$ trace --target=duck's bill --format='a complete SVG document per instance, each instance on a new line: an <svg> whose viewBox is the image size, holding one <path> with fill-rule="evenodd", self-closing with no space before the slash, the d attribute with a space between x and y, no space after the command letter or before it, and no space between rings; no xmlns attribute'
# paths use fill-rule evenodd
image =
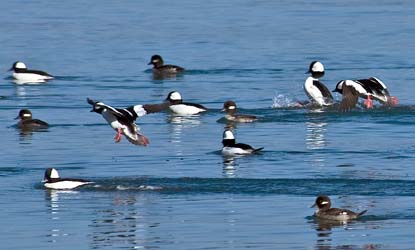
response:
<svg viewBox="0 0 415 250"><path fill-rule="evenodd" d="M317 204L315 203L311 206L309 207L312 208L316 207Z"/></svg>

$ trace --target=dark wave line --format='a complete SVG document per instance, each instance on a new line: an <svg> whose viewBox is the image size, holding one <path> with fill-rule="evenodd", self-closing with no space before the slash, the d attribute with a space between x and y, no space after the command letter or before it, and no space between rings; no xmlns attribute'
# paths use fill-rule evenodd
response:
<svg viewBox="0 0 415 250"><path fill-rule="evenodd" d="M123 178L99 179L92 179L94 184L82 188L83 190L96 191L123 191L134 192L147 191L171 194L206 193L223 193L264 195L273 194L283 195L316 196L320 194L335 195L383 196L415 196L415 180L384 180L362 179L346 179L336 178L326 179L322 178L310 179L267 179L221 178L161 178L139 177L121 177Z"/></svg>

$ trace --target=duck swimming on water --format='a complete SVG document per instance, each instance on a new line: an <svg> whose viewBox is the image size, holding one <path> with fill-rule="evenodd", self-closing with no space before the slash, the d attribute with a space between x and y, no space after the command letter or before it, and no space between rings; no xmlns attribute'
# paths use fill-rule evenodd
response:
<svg viewBox="0 0 415 250"><path fill-rule="evenodd" d="M324 76L325 71L324 67L322 63L318 61L314 61L310 64L309 69L306 73L312 73L306 80L304 84L304 89L312 104L320 106L329 106L334 103L332 94L329 90L319 79Z"/></svg>
<svg viewBox="0 0 415 250"><path fill-rule="evenodd" d="M324 195L323 195L316 197L315 203L310 207L317 207L317 210L314 215L318 218L323 219L338 221L347 221L351 220L356 219L362 215L367 212L367 210L357 213L346 209L338 208L331 208L331 201L329 197Z"/></svg>

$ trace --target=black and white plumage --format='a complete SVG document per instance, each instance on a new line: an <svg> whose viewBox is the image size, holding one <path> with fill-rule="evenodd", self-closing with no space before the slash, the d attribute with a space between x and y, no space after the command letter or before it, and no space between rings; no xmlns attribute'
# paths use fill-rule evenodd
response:
<svg viewBox="0 0 415 250"><path fill-rule="evenodd" d="M18 83L40 83L45 82L54 78L53 76L43 71L37 70L29 70L23 62L17 61L16 61L10 69L10 71L13 71L13 77L17 82Z"/></svg>
<svg viewBox="0 0 415 250"><path fill-rule="evenodd" d="M223 134L223 138L222 142L223 146L222 151L221 151L223 155L228 156L245 155L257 153L261 150L263 149L263 147L259 148L256 149L251 146L247 144L241 143L236 143L236 141L233 133L229 130L225 130Z"/></svg>
<svg viewBox="0 0 415 250"><path fill-rule="evenodd" d="M33 119L32 117L32 113L30 110L26 109L21 109L19 112L18 116L14 119L19 119L19 122L17 123L17 127L23 130L30 130L45 129L49 127L49 125L47 122L37 119Z"/></svg>
<svg viewBox="0 0 415 250"><path fill-rule="evenodd" d="M193 115L201 113L207 111L207 108L199 104L184 102L183 103L182 97L180 93L176 91L173 91L168 94L166 101L170 103L169 110L175 114L182 115Z"/></svg>
<svg viewBox="0 0 415 250"><path fill-rule="evenodd" d="M164 65L164 62L161 56L159 55L153 55L148 65L153 65L153 73L156 74L163 75L176 74L184 71L185 69L179 66L173 65Z"/></svg>
<svg viewBox="0 0 415 250"><path fill-rule="evenodd" d="M372 77L367 79L353 80L343 80L337 83L336 88L332 91L342 94L342 100L339 107L339 111L346 111L351 109L355 107L358 101L359 97L366 99L364 103L367 108L373 108L373 103L372 98L376 100L385 105L394 106L398 105L398 101L396 97L390 96L389 92L385 84L379 79L375 77Z"/></svg>
<svg viewBox="0 0 415 250"><path fill-rule="evenodd" d="M117 133L114 139L117 143L121 141L121 135L123 134L132 144L145 146L149 144L149 141L147 137L140 133L139 127L134 123L137 118L147 114L161 111L168 107L168 104L164 103L163 104L145 105L137 105L122 109L114 108L101 102L92 100L87 97L87 102L93 106L91 112L95 112L101 114L108 123Z"/></svg>
<svg viewBox="0 0 415 250"><path fill-rule="evenodd" d="M256 121L257 119L257 117L253 115L239 114L237 112L237 107L235 102L231 100L229 100L225 102L224 103L222 111L225 112L226 112L225 119L226 119L233 122L247 123Z"/></svg>
<svg viewBox="0 0 415 250"><path fill-rule="evenodd" d="M331 201L329 197L327 196L318 196L315 201L315 203L311 206L313 207L317 207L317 210L314 215L318 218L323 219L339 221L347 221L351 220L356 219L368 211L366 210L365 210L359 213L354 212L346 209L336 208L331 208Z"/></svg>
<svg viewBox="0 0 415 250"><path fill-rule="evenodd" d="M320 106L329 106L333 104L333 97L329 89L318 79L324 76L324 67L322 63L318 61L314 61L310 64L308 73L312 74L306 80L304 84L304 89L307 95L313 104Z"/></svg>
<svg viewBox="0 0 415 250"><path fill-rule="evenodd" d="M45 188L52 189L56 189L60 190L65 189L72 189L85 185L93 183L93 182L81 179L69 178L60 178L60 177L57 170L53 168L47 168L45 172L43 181L42 181Z"/></svg>

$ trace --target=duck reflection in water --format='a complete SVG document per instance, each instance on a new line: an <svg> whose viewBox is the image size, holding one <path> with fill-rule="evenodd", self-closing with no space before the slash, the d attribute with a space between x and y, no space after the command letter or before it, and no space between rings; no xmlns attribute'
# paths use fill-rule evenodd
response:
<svg viewBox="0 0 415 250"><path fill-rule="evenodd" d="M310 114L310 116L306 124L306 148L314 153L311 156L310 162L312 166L317 167L324 167L326 159L324 154L319 151L326 148L327 144L326 138L325 133L326 135L328 123L322 121L320 116L315 117L314 114Z"/></svg>
<svg viewBox="0 0 415 250"><path fill-rule="evenodd" d="M306 122L307 135L306 142L307 149L312 150L324 149L326 147L327 143L326 141L325 134L327 130L327 123L323 122L308 121L310 122Z"/></svg>
<svg viewBox="0 0 415 250"><path fill-rule="evenodd" d="M357 225L358 222L354 221L345 222L341 221L323 220L325 219L314 218L312 222L316 231L317 237L316 244L314 249L319 250L345 249L360 249L369 250L384 249L385 246L377 244L365 244L361 246L357 245L332 245L336 243L334 243L333 239L337 238L333 235L339 230L353 230L353 227Z"/></svg>
<svg viewBox="0 0 415 250"><path fill-rule="evenodd" d="M61 190L45 189L45 199L48 208L50 212L50 219L56 223L50 223L55 225L47 231L46 236L51 239L47 241L52 242L58 242L59 237L64 237L70 235L70 231L69 233L62 224L60 220L61 220L60 214L61 206L61 196L71 196L76 195L80 192L69 190Z"/></svg>
<svg viewBox="0 0 415 250"><path fill-rule="evenodd" d="M315 229L317 234L317 239L315 249L321 250L338 249L354 249L352 246L346 246L348 245L332 247L332 230L336 228L344 228L346 231L349 224L350 226L350 223L348 224L344 222L340 221L333 221L316 218L314 218L313 222L315 223L314 226Z"/></svg>
<svg viewBox="0 0 415 250"><path fill-rule="evenodd" d="M146 246L147 232L148 228L157 227L158 223L147 224L146 217L142 210L146 207L146 200L145 196L141 197L136 197L136 194L126 194L122 193L112 198L112 203L107 204L105 209L100 208L96 212L96 218L92 220L90 227L92 228L92 232L90 236L93 248L98 249L107 247L111 247L111 249L121 248L136 249L145 249L149 247Z"/></svg>
<svg viewBox="0 0 415 250"><path fill-rule="evenodd" d="M237 167L236 160L237 157L233 156L228 156L222 155L223 159L223 165L222 170L223 176L228 178L232 178L236 177L236 171Z"/></svg>
<svg viewBox="0 0 415 250"><path fill-rule="evenodd" d="M193 128L198 127L201 123L200 119L200 115L195 115L183 116L172 114L167 117L167 123L172 124L169 128L170 132L171 142L173 143L175 151L177 156L182 156L183 154L183 147L182 143L183 139L183 132L191 128Z"/></svg>

